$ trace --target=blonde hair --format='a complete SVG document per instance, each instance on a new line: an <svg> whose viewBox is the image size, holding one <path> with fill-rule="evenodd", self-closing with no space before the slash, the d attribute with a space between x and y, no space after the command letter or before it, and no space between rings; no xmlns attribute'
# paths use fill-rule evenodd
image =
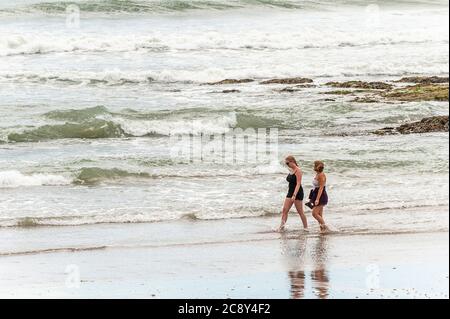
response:
<svg viewBox="0 0 450 319"><path fill-rule="evenodd" d="M323 162L321 161L315 161L314 164L314 171L319 172L317 173L322 173L324 170L325 166Z"/></svg>
<svg viewBox="0 0 450 319"><path fill-rule="evenodd" d="M297 162L294 156L290 155L286 157L285 160L286 161L295 163L296 166L298 166Z"/></svg>

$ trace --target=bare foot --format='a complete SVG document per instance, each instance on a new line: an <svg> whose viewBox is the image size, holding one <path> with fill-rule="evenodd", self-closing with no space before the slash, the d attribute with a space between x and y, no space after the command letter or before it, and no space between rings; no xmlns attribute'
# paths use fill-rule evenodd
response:
<svg viewBox="0 0 450 319"><path fill-rule="evenodd" d="M328 226L324 224L322 225L320 225L320 232L323 233L328 233L330 230Z"/></svg>

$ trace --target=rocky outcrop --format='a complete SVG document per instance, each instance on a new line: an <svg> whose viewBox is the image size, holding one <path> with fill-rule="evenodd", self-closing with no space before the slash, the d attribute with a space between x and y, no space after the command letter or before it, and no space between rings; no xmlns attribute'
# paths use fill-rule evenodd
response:
<svg viewBox="0 0 450 319"><path fill-rule="evenodd" d="M387 83L381 82L375 82L353 81L348 81L346 82L329 82L325 84L325 85L337 88L353 88L360 89L379 90L389 90L393 88L393 85Z"/></svg>
<svg viewBox="0 0 450 319"><path fill-rule="evenodd" d="M405 83L426 84L438 84L449 83L449 77L429 76L430 77L422 76L414 76L410 77L405 77L395 82Z"/></svg>
<svg viewBox="0 0 450 319"><path fill-rule="evenodd" d="M449 132L449 116L435 116L433 117L428 117L421 120L421 121L409 123L404 124L398 127L387 127L373 132L378 135L403 134L421 133L440 132Z"/></svg>
<svg viewBox="0 0 450 319"><path fill-rule="evenodd" d="M432 76L414 76L410 77L406 77L394 82L386 82L376 81L368 82L359 80L355 80L342 82L329 82L324 85L335 89L319 93L319 94L348 96L352 97L348 102L363 103L391 103L406 102L429 101L441 101L445 102L449 100L449 92L448 77ZM285 84L285 87L276 87L274 91L282 93L293 93L298 92L305 88L316 87L312 79L303 77L294 77L290 78L275 78L259 82L259 84L268 85L272 84L276 85ZM205 83L204 85L234 85L255 82L255 79L246 78L242 79L226 79L216 82ZM239 93L238 88L231 88L215 93Z"/></svg>
<svg viewBox="0 0 450 319"><path fill-rule="evenodd" d="M207 85L221 85L236 84L240 84L254 82L254 80L252 79L226 79L216 82L211 82L205 84Z"/></svg>
<svg viewBox="0 0 450 319"><path fill-rule="evenodd" d="M266 85L269 84L298 84L313 83L313 80L308 78L296 77L294 78L286 78L272 79L260 82L260 84Z"/></svg>
<svg viewBox="0 0 450 319"><path fill-rule="evenodd" d="M449 89L448 85L441 85L437 84L429 85L416 84L418 85L409 86L402 88L398 88L391 91L383 94L384 97L389 100L404 101L408 102L417 101L449 101Z"/></svg>

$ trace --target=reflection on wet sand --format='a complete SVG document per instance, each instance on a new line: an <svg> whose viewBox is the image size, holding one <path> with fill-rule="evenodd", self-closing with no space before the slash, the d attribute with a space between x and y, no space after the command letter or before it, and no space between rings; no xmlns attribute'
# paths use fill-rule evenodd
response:
<svg viewBox="0 0 450 319"><path fill-rule="evenodd" d="M305 272L303 271L289 271L288 273L291 281L291 298L294 299L300 299L304 298L305 280Z"/></svg>
<svg viewBox="0 0 450 319"><path fill-rule="evenodd" d="M322 299L326 299L329 295L329 285L330 279L326 269L327 253L327 236L320 236L317 238L309 238L305 236L289 237L286 234L282 234L282 250L283 254L286 258L288 269L288 275L290 280L291 298L296 299L304 298L308 291L307 279L308 275L311 280L311 292L313 296ZM313 246L307 246L307 241L314 241Z"/></svg>
<svg viewBox="0 0 450 319"><path fill-rule="evenodd" d="M326 299L329 294L329 278L328 273L326 269L327 253L327 244L328 236L318 236L316 244L314 247L314 252L312 257L314 265L314 270L311 274L311 278L313 283L314 292L317 297L321 299Z"/></svg>

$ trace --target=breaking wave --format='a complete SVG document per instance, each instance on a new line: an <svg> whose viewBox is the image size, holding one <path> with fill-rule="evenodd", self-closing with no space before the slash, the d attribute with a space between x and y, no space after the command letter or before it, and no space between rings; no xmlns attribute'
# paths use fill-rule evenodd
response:
<svg viewBox="0 0 450 319"><path fill-rule="evenodd" d="M68 5L76 5L80 11L90 13L126 14L171 13L182 12L192 10L219 10L236 9L255 6L270 7L290 9L297 9L305 7L307 5L314 5L314 1L282 0L75 0L73 1L45 1L23 6L3 10L4 13L39 13L56 15L66 13Z"/></svg>
<svg viewBox="0 0 450 319"><path fill-rule="evenodd" d="M5 171L0 173L0 188L15 188L25 186L56 186L67 185L73 182L69 179L59 175L45 174L39 174L25 175L20 172L16 171Z"/></svg>
<svg viewBox="0 0 450 319"><path fill-rule="evenodd" d="M90 121L78 124L79 123L70 123L54 125L47 125L19 133L12 133L8 135L8 142L36 142L48 140L73 138L74 139L87 139L110 138L117 138L126 136L126 134L119 124L109 121L96 119Z"/></svg>
<svg viewBox="0 0 450 319"><path fill-rule="evenodd" d="M118 180L126 178L148 178L151 176L147 173L138 173L130 172L123 170L115 168L111 169L106 169L95 167L91 167L87 168L82 168L74 181L77 184L96 184L108 180Z"/></svg>
<svg viewBox="0 0 450 319"><path fill-rule="evenodd" d="M262 7L288 9L327 9L342 5L353 5L366 6L368 2L361 0L349 0L325 1L303 0L74 0L70 1L44 1L22 6L9 6L0 11L5 14L13 14L38 13L52 15L57 15L66 13L68 5L75 5L82 11L87 13L114 14L149 14L176 13L195 10L224 10L248 8ZM385 5L392 3L412 4L417 3L422 4L427 3L433 5L442 5L442 1L436 0L402 0L394 1L388 0L384 1L380 0L377 3Z"/></svg>
<svg viewBox="0 0 450 319"><path fill-rule="evenodd" d="M151 35L131 36L122 35L86 36L70 36L10 34L3 35L0 39L0 56L7 56L75 52L134 52L138 53L159 52L174 50L178 51L233 50L256 51L267 50L293 50L327 48L335 48L386 45L419 44L437 42L448 43L448 34L432 34L425 32L398 31L382 38L376 34L366 34L359 36L343 31L337 31L333 37L327 36L326 31L306 28L300 32L291 31L287 34L269 34L256 31L241 33L234 37L216 32L211 32L207 34L196 32L184 34L162 34L156 33Z"/></svg>
<svg viewBox="0 0 450 319"><path fill-rule="evenodd" d="M81 215L74 214L62 216L28 216L13 218L6 218L0 219L0 228L5 227L21 227L23 228L45 226L69 226L103 224L129 224L150 223L174 220L188 220L192 221L236 219L261 217L272 218L280 215L273 207L267 208L247 209L238 213L232 209L226 214L209 214L191 212L191 213L182 212L178 211L174 212L167 212L160 214L144 213L145 209L143 206L139 212L128 209L118 209L114 212L96 214L96 213ZM368 220L364 218L373 218L378 222L396 210L395 208L386 208L379 211L379 216L372 213L368 214L367 217L355 214L355 210L351 210L336 212L333 220L340 225L339 230L340 234L386 234L399 232L403 233L408 232L414 233L421 232L448 232L448 223L428 223L421 220L419 223L411 222L396 225L375 223L374 225L363 227L367 224L361 224L354 221L359 220ZM424 213L428 215L436 213L444 217L446 205L436 204L428 208L437 211ZM417 212L414 205L408 209L401 211L402 215L406 215L419 216L424 214L423 212ZM340 224L339 221L344 216L355 223L353 224ZM358 209L357 211L365 211L365 209Z"/></svg>
<svg viewBox="0 0 450 319"><path fill-rule="evenodd" d="M215 134L224 134L235 128L246 129L251 128L255 129L271 127L284 128L284 124L279 120L243 112L227 111L218 111L212 112L203 108L172 111L164 111L149 113L144 113L131 110L121 113L115 113L102 106L90 108L52 111L44 114L46 118L60 122L66 122L61 124L50 124L39 127L18 132L10 133L7 137L7 141L15 143L34 142L62 139L94 139L161 136Z"/></svg>

